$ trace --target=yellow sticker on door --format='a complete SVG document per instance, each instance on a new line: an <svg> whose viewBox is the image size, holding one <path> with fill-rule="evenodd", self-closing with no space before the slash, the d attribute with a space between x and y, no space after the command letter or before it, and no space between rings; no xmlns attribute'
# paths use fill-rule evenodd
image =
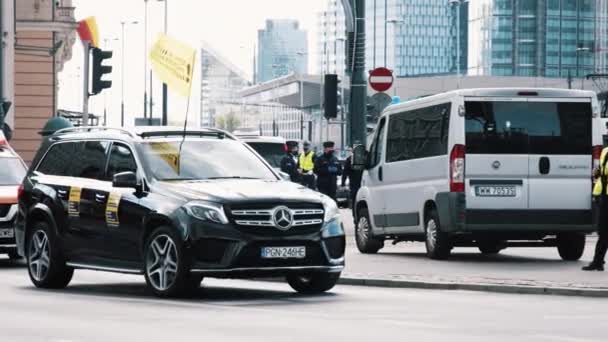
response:
<svg viewBox="0 0 608 342"><path fill-rule="evenodd" d="M116 192L112 192L109 196L106 206L106 210L105 214L106 220L107 225L116 227L119 226L118 210L121 198L121 193Z"/></svg>
<svg viewBox="0 0 608 342"><path fill-rule="evenodd" d="M68 202L68 213L70 217L79 217L80 209L81 188L79 187L71 187L70 190Z"/></svg>

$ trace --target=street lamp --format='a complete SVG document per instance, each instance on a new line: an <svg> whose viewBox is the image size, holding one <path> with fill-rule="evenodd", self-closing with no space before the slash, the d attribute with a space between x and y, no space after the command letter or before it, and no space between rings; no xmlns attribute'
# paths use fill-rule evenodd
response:
<svg viewBox="0 0 608 342"><path fill-rule="evenodd" d="M148 0L144 0L144 113L144 117L145 119L147 116L148 92L147 94L148 74L148 56L147 58L148 50Z"/></svg>
<svg viewBox="0 0 608 342"><path fill-rule="evenodd" d="M580 76L579 63L579 54L582 52L591 52L591 48L579 45L576 49L576 76L578 77Z"/></svg>
<svg viewBox="0 0 608 342"><path fill-rule="evenodd" d="M125 58L125 25L134 25L138 24L138 21L134 21L128 22L123 21L120 23L122 28L121 33L121 42L122 46L121 51L121 127L124 127L124 113L125 115L124 108L124 80Z"/></svg>
<svg viewBox="0 0 608 342"><path fill-rule="evenodd" d="M462 3L462 0L449 0L449 4L454 6L456 9L456 19L455 17L456 25L456 64L457 76L460 76L461 71L460 69L461 63L460 58L461 60L460 53L460 7Z"/></svg>
<svg viewBox="0 0 608 342"><path fill-rule="evenodd" d="M168 125L168 97L167 84L163 82L162 91L162 125ZM164 33L167 34L168 32L168 0L156 0L159 2L164 2Z"/></svg>

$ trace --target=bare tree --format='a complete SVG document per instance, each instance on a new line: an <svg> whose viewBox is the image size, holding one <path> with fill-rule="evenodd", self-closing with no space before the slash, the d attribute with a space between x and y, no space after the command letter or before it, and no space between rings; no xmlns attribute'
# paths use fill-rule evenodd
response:
<svg viewBox="0 0 608 342"><path fill-rule="evenodd" d="M229 132L233 132L239 128L240 124L240 120L233 111L228 113L220 116L216 118L216 126L221 129L225 130Z"/></svg>

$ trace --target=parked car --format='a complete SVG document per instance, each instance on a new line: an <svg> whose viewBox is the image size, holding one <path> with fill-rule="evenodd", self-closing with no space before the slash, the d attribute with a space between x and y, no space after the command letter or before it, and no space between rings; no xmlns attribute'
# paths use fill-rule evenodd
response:
<svg viewBox="0 0 608 342"><path fill-rule="evenodd" d="M18 210L17 205L18 189L27 171L27 166L19 156L10 146L4 138L4 134L0 133L0 254L8 254L10 259L16 259L20 258L17 252L14 229Z"/></svg>
<svg viewBox="0 0 608 342"><path fill-rule="evenodd" d="M592 169L598 164L602 146L601 122L596 95L589 91L554 89L508 89L457 90L388 107L381 116L369 150L362 186L357 195L356 207L356 240L359 251L372 254L382 248L385 240L408 241L425 241L428 256L437 259L447 258L454 246L476 246L485 254L494 254L509 246L556 246L563 260L577 260L583 255L586 234L594 231L594 216L592 212ZM363 165L366 153L360 146L356 152L356 165Z"/></svg>
<svg viewBox="0 0 608 342"><path fill-rule="evenodd" d="M319 293L331 289L336 283L344 266L345 237L336 204L330 198L290 182L280 181L280 177L256 152L228 133L213 129L184 130L170 127L140 127L136 130L90 128L62 129L44 140L20 189L18 222L16 232L19 254L26 256L30 278L35 286L43 288L62 288L68 285L76 268L144 275L149 287L159 296L180 296L197 288L204 276L224 278L284 277L295 290L304 293Z"/></svg>

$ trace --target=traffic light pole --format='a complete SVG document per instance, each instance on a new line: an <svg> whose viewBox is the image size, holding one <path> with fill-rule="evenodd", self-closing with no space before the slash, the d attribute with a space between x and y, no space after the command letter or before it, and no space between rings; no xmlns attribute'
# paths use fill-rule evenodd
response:
<svg viewBox="0 0 608 342"><path fill-rule="evenodd" d="M365 75L365 0L350 0L354 21L354 31L349 36L349 43L353 51L352 56L348 56L353 59L348 63L352 66L351 85L351 94L349 103L350 141L351 145L366 145L366 122L365 117L367 94L367 81Z"/></svg>
<svg viewBox="0 0 608 342"><path fill-rule="evenodd" d="M88 90L89 82L89 75L90 53L89 55L90 47L90 41L85 40L81 43L83 43L84 54L83 78L83 107L82 114L83 126L88 126L89 122L88 106L89 96L89 88Z"/></svg>

